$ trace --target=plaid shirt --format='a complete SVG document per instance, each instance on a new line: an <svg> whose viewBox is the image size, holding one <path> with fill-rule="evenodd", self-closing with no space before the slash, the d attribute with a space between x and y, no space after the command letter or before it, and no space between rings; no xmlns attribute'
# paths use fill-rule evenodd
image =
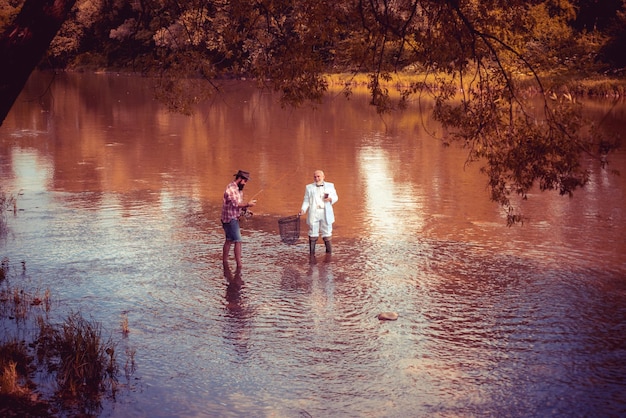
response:
<svg viewBox="0 0 626 418"><path fill-rule="evenodd" d="M241 209L239 206L243 201L243 191L240 191L236 182L232 181L234 182L229 183L224 193L222 210L221 217L221 222L227 223L234 219L238 218L241 213Z"/></svg>

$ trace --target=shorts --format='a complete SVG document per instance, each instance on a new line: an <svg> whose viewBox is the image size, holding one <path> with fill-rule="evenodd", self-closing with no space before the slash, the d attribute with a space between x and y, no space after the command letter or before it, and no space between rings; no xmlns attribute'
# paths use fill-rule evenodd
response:
<svg viewBox="0 0 626 418"><path fill-rule="evenodd" d="M222 222L222 225L225 232L226 240L234 242L241 242L242 240L239 223L238 219L233 219L227 223Z"/></svg>

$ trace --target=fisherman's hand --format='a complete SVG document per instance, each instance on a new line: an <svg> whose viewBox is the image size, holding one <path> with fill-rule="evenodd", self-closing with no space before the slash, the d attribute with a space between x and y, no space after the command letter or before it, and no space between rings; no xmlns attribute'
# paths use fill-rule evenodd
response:
<svg viewBox="0 0 626 418"><path fill-rule="evenodd" d="M252 200L248 202L247 205L249 207L251 207L255 205L257 201L256 200Z"/></svg>

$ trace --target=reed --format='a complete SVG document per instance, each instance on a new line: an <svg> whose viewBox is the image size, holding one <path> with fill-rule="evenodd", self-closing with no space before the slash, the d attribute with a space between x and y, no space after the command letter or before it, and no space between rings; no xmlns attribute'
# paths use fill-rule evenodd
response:
<svg viewBox="0 0 626 418"><path fill-rule="evenodd" d="M122 333L125 337L127 337L129 333L129 326L128 317L126 313L124 313L122 317L121 323Z"/></svg>
<svg viewBox="0 0 626 418"><path fill-rule="evenodd" d="M16 198L12 195L8 194L1 190L0 191L0 237L4 237L7 232L6 214L8 210L12 210L15 214L17 211L17 202Z"/></svg>
<svg viewBox="0 0 626 418"><path fill-rule="evenodd" d="M99 323L86 320L78 313L71 313L65 321L60 330L57 330L54 336L54 355L58 357L60 361L57 379L61 393L64 397L85 398L98 398L107 388L108 383L116 380L117 367L115 357L115 347L111 340L103 340L101 327Z"/></svg>
<svg viewBox="0 0 626 418"><path fill-rule="evenodd" d="M26 381L22 377L26 372L30 359L28 355L27 347L23 341L12 340L7 341L0 345L0 394L7 395L16 395L20 396L27 391L20 384L20 380Z"/></svg>
<svg viewBox="0 0 626 418"><path fill-rule="evenodd" d="M23 289L14 289L13 294L13 300L14 304L13 309L13 318L17 321L23 321L27 318L29 309L29 300L28 296Z"/></svg>
<svg viewBox="0 0 626 418"><path fill-rule="evenodd" d="M43 295L38 291L33 295L24 289L12 286L8 260L3 260L1 270L5 273L0 284L0 323L4 328L0 336L0 417L9 412L13 417L36 412L43 414L51 405L69 416L91 416L98 414L103 397L116 398L118 369L116 347L111 338L104 338L101 324L84 318L79 312L73 312L60 324L54 323L48 318L51 305L50 291L46 290ZM135 369L134 350L126 349L127 360L124 371L128 380ZM57 382L53 393L43 393L38 390L41 379L45 382Z"/></svg>
<svg viewBox="0 0 626 418"><path fill-rule="evenodd" d="M17 363L10 361L4 365L0 371L0 394L13 394L19 391L18 376L16 366L17 368Z"/></svg>

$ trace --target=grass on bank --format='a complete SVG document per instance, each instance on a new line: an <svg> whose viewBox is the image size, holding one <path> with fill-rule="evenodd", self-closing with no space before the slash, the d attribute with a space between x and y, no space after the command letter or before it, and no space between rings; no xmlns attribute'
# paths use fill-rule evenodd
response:
<svg viewBox="0 0 626 418"><path fill-rule="evenodd" d="M118 388L118 367L115 342L110 338L104 338L101 324L85 319L79 312L71 312L62 323L56 324L49 319L50 301L49 291L33 294L11 284L9 264L5 258L0 269L0 327L4 330L0 339L0 416L40 416L97 414L101 407L101 401L106 397L114 398ZM125 372L128 379L134 370L134 352L127 362L125 368L133 368ZM53 393L43 393L47 390L39 386L41 382L53 382Z"/></svg>
<svg viewBox="0 0 626 418"><path fill-rule="evenodd" d="M556 72L539 74L544 90L561 92L566 91L573 95L585 97L608 98L626 98L626 78L599 74L588 75L572 72ZM441 73L437 74L433 73L424 74L409 72L390 73L386 79L379 80L382 86L387 88L391 91L395 89L402 89L421 83L432 86L436 85L438 79L448 82L452 81L452 76ZM355 92L365 92L371 81L371 74L361 73L356 74L346 73L328 74L326 78L330 89L340 89L349 85ZM522 75L516 80L521 90L533 92L538 92L536 80L530 75Z"/></svg>

